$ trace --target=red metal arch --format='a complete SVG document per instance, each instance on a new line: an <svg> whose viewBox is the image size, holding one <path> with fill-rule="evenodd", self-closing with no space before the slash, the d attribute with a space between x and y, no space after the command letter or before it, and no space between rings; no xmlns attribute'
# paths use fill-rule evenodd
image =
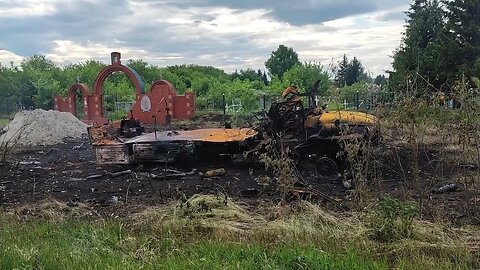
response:
<svg viewBox="0 0 480 270"><path fill-rule="evenodd" d="M134 84L137 93L137 97L141 96L144 92L142 84L137 77L138 75L134 73L131 69L117 62L111 65L107 66L100 71L95 80L93 88L93 94L96 96L102 96L102 90L103 84L107 77L114 72L122 72L127 75Z"/></svg>
<svg viewBox="0 0 480 270"><path fill-rule="evenodd" d="M72 96L77 90L78 89L80 89L83 97L85 98L90 95L89 91L88 86L82 83L76 83L72 85L68 91L68 96Z"/></svg>
<svg viewBox="0 0 480 270"><path fill-rule="evenodd" d="M84 115L84 119L88 121L89 113L88 99L90 95L90 93L88 87L88 86L82 83L76 83L72 85L68 91L68 99L67 103L70 111L73 115L78 116L77 113L77 103L76 105L77 94L76 96L77 89L80 89L82 96L82 101L84 108L83 107Z"/></svg>
<svg viewBox="0 0 480 270"><path fill-rule="evenodd" d="M54 101L55 109L60 111L69 112L76 115L76 92L79 88L82 94L84 109L84 123L100 125L109 122L103 115L103 100L102 87L104 82L111 73L118 72L122 72L127 75L134 84L136 91L136 101L131 110L130 117L138 118L143 123L167 123L167 117L178 119L188 119L195 115L194 97L193 93L189 92L182 96L177 95L173 86L170 82L163 80L154 82L148 94L145 94L143 81L137 72L133 69L127 66L121 64L121 54L118 52L111 52L111 65L107 66L100 71L95 80L93 87L93 93L90 93L89 89L85 84L79 83L73 84L69 89L67 98L60 96L55 96ZM161 105L168 108L160 108Z"/></svg>
<svg viewBox="0 0 480 270"><path fill-rule="evenodd" d="M176 91L175 93L173 85L169 82L165 80L158 80L160 81L155 81L152 85L150 89L150 93L151 92L159 86L166 85L169 93L171 95L176 96Z"/></svg>

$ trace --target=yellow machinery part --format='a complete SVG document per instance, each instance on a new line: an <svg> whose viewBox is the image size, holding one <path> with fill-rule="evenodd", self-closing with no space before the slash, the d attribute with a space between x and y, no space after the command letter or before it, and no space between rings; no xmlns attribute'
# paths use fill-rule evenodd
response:
<svg viewBox="0 0 480 270"><path fill-rule="evenodd" d="M320 116L319 121L323 126L328 127L334 127L337 120L342 124L357 125L374 125L378 122L378 118L373 115L366 113L362 112L348 111L330 111L328 112L323 112Z"/></svg>

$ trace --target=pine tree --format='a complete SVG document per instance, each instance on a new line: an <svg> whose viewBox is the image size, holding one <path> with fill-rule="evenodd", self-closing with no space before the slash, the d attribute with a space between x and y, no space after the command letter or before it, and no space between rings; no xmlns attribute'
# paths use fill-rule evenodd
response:
<svg viewBox="0 0 480 270"><path fill-rule="evenodd" d="M480 0L454 0L445 2L447 8L446 17L447 18L446 33L447 41L445 45L449 49L445 51L444 56L451 63L449 73L456 73L457 77L464 75L468 78L476 76L480 76Z"/></svg>
<svg viewBox="0 0 480 270"><path fill-rule="evenodd" d="M406 28L403 38L403 43L399 49L394 53L394 60L392 64L394 71L390 73L390 85L396 89L401 91L413 86L419 94L425 94L433 90L432 88L439 89L445 83L445 76L440 76L445 63L441 59L440 49L444 26L443 15L443 11L438 0L415 0L407 13Z"/></svg>
<svg viewBox="0 0 480 270"><path fill-rule="evenodd" d="M262 72L259 68L257 71L257 76L260 81L262 77Z"/></svg>
<svg viewBox="0 0 480 270"><path fill-rule="evenodd" d="M359 81L360 77L364 74L364 69L360 61L355 57L354 57L352 61L348 64L345 74L345 84L349 86Z"/></svg>
<svg viewBox="0 0 480 270"><path fill-rule="evenodd" d="M347 54L344 54L342 59L339 63L338 69L335 78L335 84L339 87L345 86L346 82L347 71L349 64L348 59L346 55Z"/></svg>
<svg viewBox="0 0 480 270"><path fill-rule="evenodd" d="M374 80L374 84L381 86L382 86L386 85L387 81L387 77L386 79L385 75L381 74L382 75L377 75Z"/></svg>
<svg viewBox="0 0 480 270"><path fill-rule="evenodd" d="M364 69L360 61L355 57L349 62L347 57L345 54L339 64L335 78L335 83L338 87L342 87L346 85L349 86L359 81L363 78L368 78L368 74L365 74Z"/></svg>
<svg viewBox="0 0 480 270"><path fill-rule="evenodd" d="M240 78L240 75L238 71L236 69L231 75L231 79L232 81L236 79Z"/></svg>
<svg viewBox="0 0 480 270"><path fill-rule="evenodd" d="M265 86L268 86L269 84L268 78L267 77L266 72L263 72L262 78L261 76L263 82Z"/></svg>

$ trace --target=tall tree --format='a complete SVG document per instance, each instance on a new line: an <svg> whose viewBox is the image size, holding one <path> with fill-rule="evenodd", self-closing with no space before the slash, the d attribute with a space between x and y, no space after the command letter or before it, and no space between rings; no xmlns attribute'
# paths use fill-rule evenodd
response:
<svg viewBox="0 0 480 270"><path fill-rule="evenodd" d="M314 83L318 80L320 80L319 93L320 95L324 95L330 86L330 81L327 73L323 68L321 64L316 62L307 62L302 64L298 64L293 67L284 74L284 81L289 85L294 83L297 87L305 92L310 90Z"/></svg>
<svg viewBox="0 0 480 270"><path fill-rule="evenodd" d="M406 28L401 47L394 53L392 66L394 70L389 77L390 85L396 89L401 90L408 89L413 87L418 94L425 94L432 90L431 88L439 89L445 83L445 76L440 76L443 63L440 56L439 50L444 27L443 10L438 0L415 0L407 13Z"/></svg>
<svg viewBox="0 0 480 270"><path fill-rule="evenodd" d="M444 56L450 63L455 65L450 65L450 73L456 73L458 77L464 75L468 78L479 76L480 72L480 0L452 0L450 1L445 1L447 10L446 15L447 22L446 31L447 43L445 44L449 49Z"/></svg>
<svg viewBox="0 0 480 270"><path fill-rule="evenodd" d="M61 92L61 84L60 86L61 75L60 77L61 69L43 55L34 55L22 61L21 66L23 73L30 85L29 87L25 89L22 95L22 104L27 107L34 106L47 109L53 108L53 95Z"/></svg>
<svg viewBox="0 0 480 270"><path fill-rule="evenodd" d="M374 84L381 86L385 86L387 83L387 77L386 79L385 75L381 74L382 75L377 75L374 80Z"/></svg>
<svg viewBox="0 0 480 270"><path fill-rule="evenodd" d="M270 57L265 63L266 68L267 68L271 75L276 76L281 79L283 78L283 74L295 65L300 63L298 58L298 54L294 51L292 47L287 47L284 45L280 45L276 50L272 52Z"/></svg>
<svg viewBox="0 0 480 270"><path fill-rule="evenodd" d="M348 65L345 75L345 84L349 86L359 81L361 77L364 73L364 69L360 61L355 57L354 57L350 63Z"/></svg>
<svg viewBox="0 0 480 270"><path fill-rule="evenodd" d="M335 77L335 83L338 87L342 87L346 85L349 86L361 80L365 80L368 76L365 72L363 66L359 60L355 56L350 62L344 53L342 60L338 64L337 71Z"/></svg>
<svg viewBox="0 0 480 270"><path fill-rule="evenodd" d="M268 86L269 84L268 78L265 71L264 71L261 78L265 86Z"/></svg>
<svg viewBox="0 0 480 270"><path fill-rule="evenodd" d="M231 79L232 81L239 78L240 76L239 72L237 71L239 70L235 70L231 75Z"/></svg>
<svg viewBox="0 0 480 270"><path fill-rule="evenodd" d="M344 86L346 83L347 70L348 68L349 63L346 54L344 54L342 60L339 62L337 71L335 77L335 84L340 87Z"/></svg>

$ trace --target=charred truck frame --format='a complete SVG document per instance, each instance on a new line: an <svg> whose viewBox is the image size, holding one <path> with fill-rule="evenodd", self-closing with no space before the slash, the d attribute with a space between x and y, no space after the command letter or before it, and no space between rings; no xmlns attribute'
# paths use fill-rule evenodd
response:
<svg viewBox="0 0 480 270"><path fill-rule="evenodd" d="M283 100L274 102L257 127L247 128L222 128L187 130L154 131L149 133L145 133L139 122L134 119L125 120L98 127L89 127L89 134L90 140L96 152L97 164L127 164L151 162L177 162L182 160L222 154L227 155L262 152L266 144L273 141L288 145L293 159L299 164L307 162L315 164L318 173L330 175L337 172L338 166L343 163L341 155L343 141L347 138L365 140L378 139L377 118L371 114L349 111L327 111L323 108L318 108L315 103L319 82L318 80L307 93L300 94L295 87L288 87L282 94ZM303 106L302 97L308 98L308 106Z"/></svg>

